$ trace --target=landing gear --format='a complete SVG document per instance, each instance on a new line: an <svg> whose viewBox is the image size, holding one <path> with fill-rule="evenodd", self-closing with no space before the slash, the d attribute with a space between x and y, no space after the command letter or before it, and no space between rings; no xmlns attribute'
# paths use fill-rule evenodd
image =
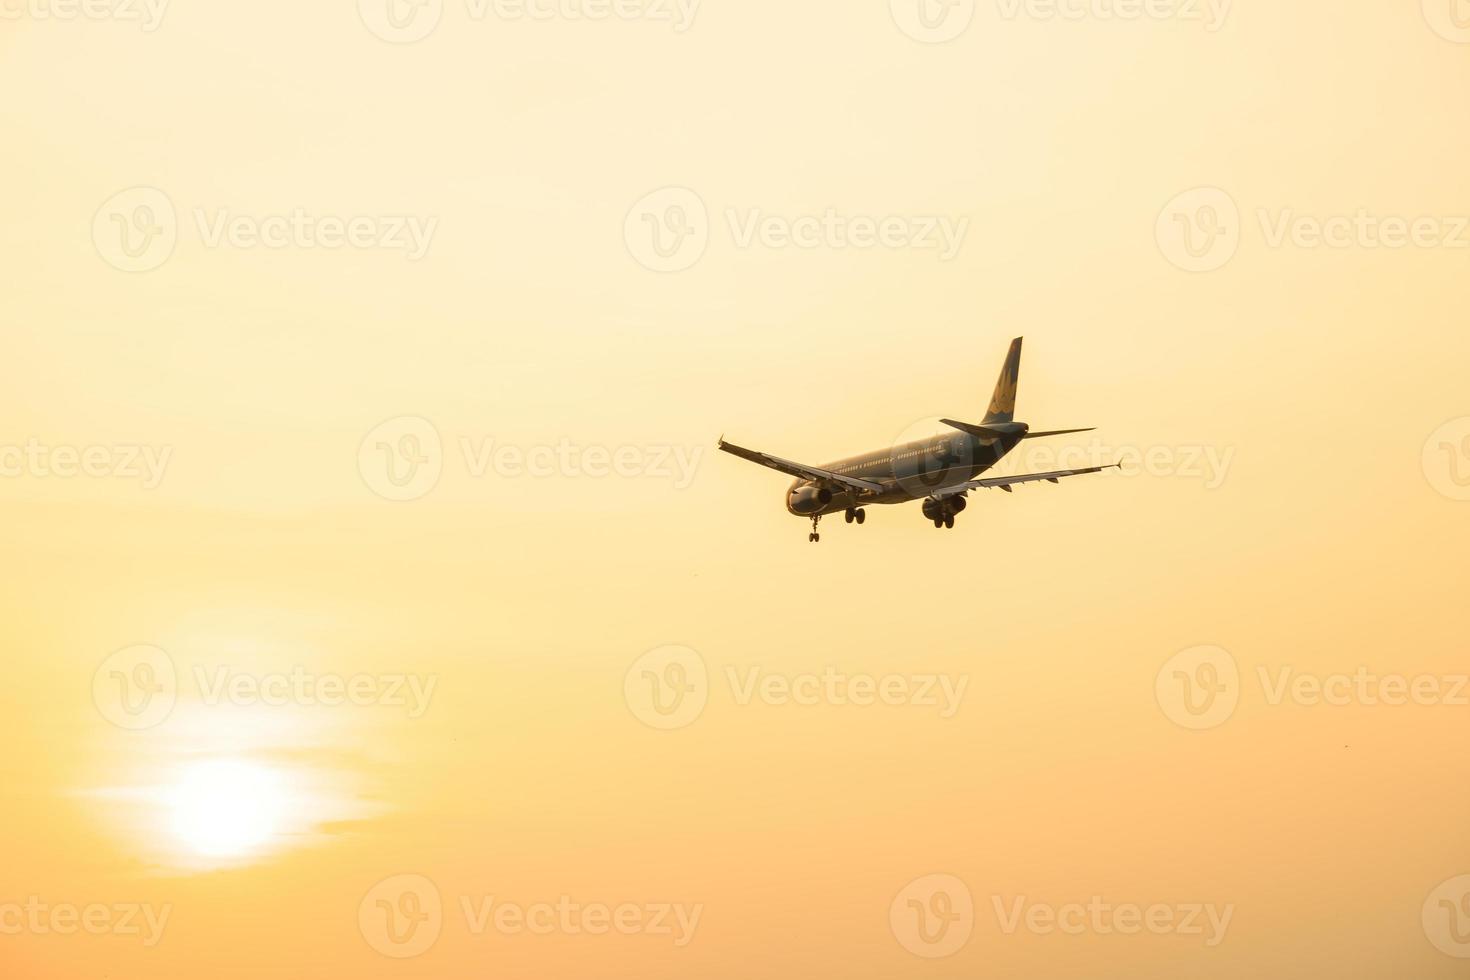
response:
<svg viewBox="0 0 1470 980"><path fill-rule="evenodd" d="M812 522L812 531L809 535L809 542L815 543L820 541L820 536L817 529L820 519L820 515L816 515L811 518Z"/></svg>
<svg viewBox="0 0 1470 980"><path fill-rule="evenodd" d="M954 529L956 515L966 509L966 498L962 495L943 498L930 497L924 501L922 511L925 517L933 522L935 528Z"/></svg>
<svg viewBox="0 0 1470 980"><path fill-rule="evenodd" d="M860 525L864 524L866 515L864 509L860 508L848 508L844 515L846 523L850 524L855 522Z"/></svg>

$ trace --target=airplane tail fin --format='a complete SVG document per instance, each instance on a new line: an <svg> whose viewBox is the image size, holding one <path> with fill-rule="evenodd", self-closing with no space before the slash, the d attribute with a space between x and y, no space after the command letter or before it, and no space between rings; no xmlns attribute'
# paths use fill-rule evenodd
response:
<svg viewBox="0 0 1470 980"><path fill-rule="evenodd" d="M1012 341L992 397L984 423L1010 422L1014 421L1015 403L1023 338L1018 337Z"/></svg>

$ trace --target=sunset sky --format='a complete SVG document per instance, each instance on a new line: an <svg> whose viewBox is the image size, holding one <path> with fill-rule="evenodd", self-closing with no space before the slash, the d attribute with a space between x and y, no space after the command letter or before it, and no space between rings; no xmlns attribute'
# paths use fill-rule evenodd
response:
<svg viewBox="0 0 1470 980"><path fill-rule="evenodd" d="M9 678L0 688L0 975L19 978L867 977L1457 977L1470 957L1465 554L1470 541L1469 127L1470 9L1460 0L1345 5L1324 0L865 0L335 0L331 3L0 0L4 303L0 307L0 631ZM1016 417L1035 428L1097 431L1021 445L1007 473L1123 461L1122 471L974 495L953 531L934 530L915 504L870 508L862 528L828 517L816 546L782 504L789 478L714 450L718 437L813 465L936 432L939 418L981 419L1010 338L1025 335Z"/></svg>

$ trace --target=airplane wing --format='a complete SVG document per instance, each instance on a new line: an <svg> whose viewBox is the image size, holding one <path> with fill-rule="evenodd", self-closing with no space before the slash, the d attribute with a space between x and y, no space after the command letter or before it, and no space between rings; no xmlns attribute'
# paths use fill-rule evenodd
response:
<svg viewBox="0 0 1470 980"><path fill-rule="evenodd" d="M885 489L881 484L790 461L764 453L736 446L721 439L718 444L720 450L798 478L861 491L880 493Z"/></svg>
<svg viewBox="0 0 1470 980"><path fill-rule="evenodd" d="M1013 485L1043 481L1057 484L1061 478L1096 473L1113 468L1119 468L1120 464L1114 464L1103 466L1005 477L983 478L942 490L932 495L940 499L968 492L973 489L988 488L999 488L1010 493Z"/></svg>

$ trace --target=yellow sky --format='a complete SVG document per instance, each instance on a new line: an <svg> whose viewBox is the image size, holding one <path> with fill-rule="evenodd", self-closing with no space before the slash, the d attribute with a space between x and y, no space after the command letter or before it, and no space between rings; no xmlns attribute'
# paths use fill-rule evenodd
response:
<svg viewBox="0 0 1470 980"><path fill-rule="evenodd" d="M0 1L0 131L6 133L0 381L0 633L4 638L0 969L13 977L890 976L1457 976L1470 953L1463 606L1470 468L1465 300L1470 12L1444 3L1076 2L841 3L445 0L389 12L380 4ZM713 451L717 436L813 464L931 432L937 418L979 419L1010 338L1026 335L1016 416L1041 429L1097 425L1097 433L1025 445L1014 471L1124 458L1126 471L975 495L954 531L935 531L915 505L871 509L861 529L828 518L817 547L781 505L787 478Z"/></svg>

